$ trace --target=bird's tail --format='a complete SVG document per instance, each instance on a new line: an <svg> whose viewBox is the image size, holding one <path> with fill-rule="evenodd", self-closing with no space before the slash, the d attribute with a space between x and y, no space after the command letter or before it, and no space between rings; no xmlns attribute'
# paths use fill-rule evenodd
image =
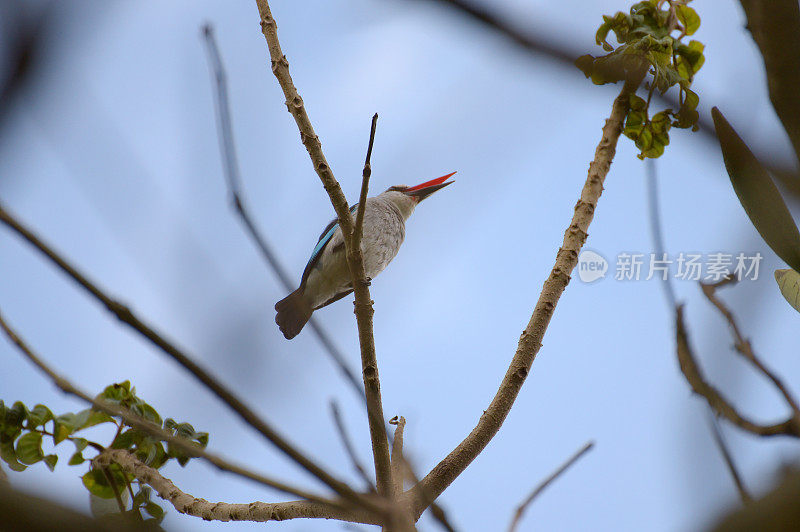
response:
<svg viewBox="0 0 800 532"><path fill-rule="evenodd" d="M275 320L286 339L292 339L299 333L311 317L313 310L303 293L302 287L300 287L285 298L275 304L275 309L277 313Z"/></svg>

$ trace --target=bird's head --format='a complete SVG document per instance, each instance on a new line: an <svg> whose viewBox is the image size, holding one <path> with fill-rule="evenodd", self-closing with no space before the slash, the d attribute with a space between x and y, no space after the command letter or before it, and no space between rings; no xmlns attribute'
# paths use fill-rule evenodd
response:
<svg viewBox="0 0 800 532"><path fill-rule="evenodd" d="M406 219L410 216L417 204L437 191L455 182L446 180L457 172L451 173L415 186L399 185L391 187L381 195L386 197L390 201L397 207Z"/></svg>

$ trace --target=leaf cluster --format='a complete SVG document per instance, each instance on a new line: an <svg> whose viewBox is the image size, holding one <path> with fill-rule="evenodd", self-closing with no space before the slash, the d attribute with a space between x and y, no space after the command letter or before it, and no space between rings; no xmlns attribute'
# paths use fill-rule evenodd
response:
<svg viewBox="0 0 800 532"><path fill-rule="evenodd" d="M148 466L159 470L172 458L184 467L191 457L171 444L166 444L140 430L127 425L122 420L91 408L76 412L55 416L47 406L39 403L30 410L19 400L9 407L0 399L0 456L13 471L21 471L38 462L44 462L52 472L59 458L55 453L46 454L42 446L46 438L51 439L54 447L67 440L74 444L75 450L67 465L80 465L91 459L83 456L88 447L100 453L107 447L78 435L84 429L107 423L113 424L117 430L109 448L127 450ZM124 492L131 495L131 511L141 516L142 511L158 522L163 518L164 509L150 499L151 489L123 471L117 464L104 468L91 467L82 478L83 484L92 495L106 499L119 498ZM205 447L209 437L208 433L197 432L190 423L179 423L170 418L163 420L155 408L137 396L129 381L107 386L97 398L121 407L136 416L160 426L169 433Z"/></svg>
<svg viewBox="0 0 800 532"><path fill-rule="evenodd" d="M692 0L646 0L632 6L629 13L619 12L612 16L603 16L604 21L596 33L596 41L608 54L597 57L587 54L577 59L576 64L593 83L601 85L629 79L646 68L650 75L648 100L633 96L623 133L634 141L640 151L639 158L659 157L669 143L669 130L673 127L697 130L699 96L689 88L694 76L704 64L704 45L695 39L684 44L683 38L694 34L700 26L700 19L695 10L687 5ZM677 110L667 108L651 116L649 110L651 98L654 90L664 93L675 86L679 89L679 106ZM620 46L615 47L607 41L612 32Z"/></svg>

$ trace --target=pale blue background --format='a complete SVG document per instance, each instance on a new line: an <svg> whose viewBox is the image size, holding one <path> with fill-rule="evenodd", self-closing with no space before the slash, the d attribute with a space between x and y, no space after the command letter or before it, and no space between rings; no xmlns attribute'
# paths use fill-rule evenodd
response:
<svg viewBox="0 0 800 532"><path fill-rule="evenodd" d="M370 463L368 434L361 408L309 330L288 343L274 325L274 302L285 295L229 211L216 136L211 85L199 27L213 22L229 76L235 134L245 187L255 218L296 278L333 210L315 174L270 67L254 1L212 1L53 2L46 54L30 88L17 103L0 137L0 199L50 242L233 387L289 438L342 477L357 482L336 435L327 405L332 397L340 402L362 458ZM498 387L560 244L617 87L595 87L578 71L525 52L436 2L389 0L316 1L273 3L283 48L331 166L351 200L357 196L370 116L380 112L373 162L373 191L401 183L414 184L458 169L457 183L420 206L407 227L407 241L394 263L373 284L375 327L385 412L407 417L406 449L421 473L429 470L471 430ZM691 394L676 364L671 315L656 281L617 282L612 277L588 286L575 279L562 298L529 378L498 437L440 499L459 531L502 530L528 491L588 439L597 447L537 500L524 519L522 530L698 530L738 500L735 489L710 435L706 405ZM57 369L92 392L126 378L161 412L212 433L210 448L275 476L321 490L317 482L284 459L172 362L119 323L4 227L0 232L0 308L15 327ZM759 240L730 188L717 146L702 135L674 130L670 147L658 164L666 245L669 252L762 251L762 277L724 292L763 359L797 388L796 315L781 299L770 272L783 264ZM755 149L786 162L788 145L767 98L762 65L737 2L698 2L707 61L695 84L704 114L717 104ZM771 422L787 412L777 393L734 355L726 326L691 282L676 282L677 297L686 302L689 331L708 374L747 414ZM651 250L644 169L630 140L622 140L587 245L606 256ZM518 26L596 53L592 38L602 14L628 8L624 1L505 1L491 4ZM163 471L188 493L216 502L278 501L282 496L194 461L186 470L172 464ZM4 340L0 342L0 399L45 403L60 413L85 406L60 394ZM758 493L769 485L779 465L797 458L797 447L791 441L757 439L725 425L725 433L748 486ZM72 447L66 444L55 475L40 464L12 478L13 484L88 510L88 497L78 478L84 469L65 465ZM348 299L317 314L356 368L358 339ZM207 523L169 509L168 530L244 530L263 525ZM269 526L292 531L342 529L337 522L294 521ZM438 529L426 515L419 527ZM32 14L45 2L26 2Z"/></svg>

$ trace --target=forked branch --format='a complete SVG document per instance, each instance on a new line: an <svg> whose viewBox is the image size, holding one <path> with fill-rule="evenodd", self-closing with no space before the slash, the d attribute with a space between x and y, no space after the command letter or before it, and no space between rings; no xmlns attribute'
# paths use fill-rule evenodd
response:
<svg viewBox="0 0 800 532"><path fill-rule="evenodd" d="M555 264L543 287L538 301L529 322L521 336L517 350L494 398L471 433L412 490L416 516L420 515L427 506L426 501L439 496L469 465L482 451L499 430L529 373L532 364L542 344L542 340L556 306L570 279L570 275L577 264L578 255L588 235L587 231L592 219L616 150L616 144L623 128L623 121L629 109L629 95L636 91L646 73L643 68L626 82L613 104L611 114L605 125L572 219L565 233L563 243L556 256Z"/></svg>
<svg viewBox="0 0 800 532"><path fill-rule="evenodd" d="M388 440L384 429L383 414L372 324L373 308L364 267L364 262L358 239L361 232L361 227L356 229L346 198L325 157L319 140L313 128L301 98L290 75L288 62L282 51L277 34L277 26L267 0L256 0L261 20L261 27L269 49L272 70L283 91L289 113L293 116L300 132L301 140L308 152L315 170L328 194L337 216L344 239L348 266L351 274L355 298L355 310L360 342L363 374L378 493L384 495L391 494L391 475ZM368 184L369 172L365 169L362 185L362 196Z"/></svg>

